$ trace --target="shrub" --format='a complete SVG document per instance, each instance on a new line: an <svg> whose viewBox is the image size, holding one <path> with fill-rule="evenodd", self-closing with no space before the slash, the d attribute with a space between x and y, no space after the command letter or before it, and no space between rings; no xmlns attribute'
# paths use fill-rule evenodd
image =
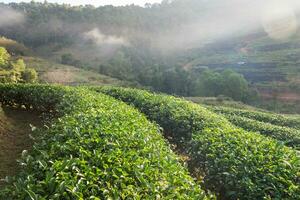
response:
<svg viewBox="0 0 300 200"><path fill-rule="evenodd" d="M287 127L299 129L300 127L300 118L295 117L291 117L283 115L273 113L269 113L251 110L247 110L231 108L221 107L213 107L212 110L219 113L228 114L232 114L245 117L259 121L269 123L280 126L285 126Z"/></svg>
<svg viewBox="0 0 300 200"><path fill-rule="evenodd" d="M41 137L34 146L33 151L22 158L22 164L25 168L21 174L17 176L12 185L0 192L0 198L23 199L206 199L205 194L195 183L186 170L179 163L178 159L166 144L157 126L147 121L145 117L134 109L125 104L105 95L92 92L86 90L55 86L37 85L0 85L0 101L5 104L12 105L23 105L28 108L49 112L54 112L60 118L53 121L51 126L43 132Z"/></svg>
<svg viewBox="0 0 300 200"><path fill-rule="evenodd" d="M247 132L234 126L221 116L213 113L203 107L181 99L164 95L159 95L140 90L109 87L91 89L108 94L123 101L133 105L148 116L148 118L155 121L163 127L166 132L171 133L178 139L181 138L190 142L180 148L189 148L188 153L191 160L190 167L195 169L199 168L203 174L205 186L215 191L220 194L221 198L228 199L300 199L300 160L297 152L281 144L274 140L253 132Z"/></svg>
<svg viewBox="0 0 300 200"><path fill-rule="evenodd" d="M273 138L279 141L282 141L285 145L299 149L300 147L300 132L299 130L287 127L279 126L268 123L262 122L244 117L243 117L236 115L228 114L223 115L232 123L237 126L249 131L255 131L259 132L259 133Z"/></svg>

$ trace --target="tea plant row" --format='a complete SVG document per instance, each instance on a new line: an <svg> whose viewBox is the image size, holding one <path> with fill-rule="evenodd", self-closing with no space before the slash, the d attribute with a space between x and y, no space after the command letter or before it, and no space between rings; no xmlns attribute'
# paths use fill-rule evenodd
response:
<svg viewBox="0 0 300 200"><path fill-rule="evenodd" d="M287 127L275 125L268 123L262 122L244 117L239 116L235 114L224 114L225 117L232 123L237 126L249 131L255 131L278 140L279 141L281 141L287 146L293 147L297 149L300 149L300 132L299 130Z"/></svg>
<svg viewBox="0 0 300 200"><path fill-rule="evenodd" d="M21 106L52 114L60 118L53 119L50 126L39 133L41 137L37 137L32 151L28 153L23 153L21 163L24 168L20 174L12 180L12 184L0 192L0 199L140 199L209 199L189 175L187 171L180 163L179 159L170 149L160 132L157 126L147 121L146 117L133 108L106 95L82 89L41 85L0 85L0 101L4 104L12 106Z"/></svg>
<svg viewBox="0 0 300 200"><path fill-rule="evenodd" d="M254 132L247 132L233 125L223 117L214 113L199 105L177 98L165 95L155 94L145 91L134 89L128 89L112 87L102 87L92 89L112 96L136 107L150 119L158 123L168 135L172 137L171 141L181 146L182 149L188 149L188 154L191 160L189 167L195 169L195 173L199 168L204 180L204 184L206 188L213 190L225 199L300 199L300 158L296 151L285 146L277 141Z"/></svg>
<svg viewBox="0 0 300 200"><path fill-rule="evenodd" d="M227 114L236 115L245 117L259 121L268 123L280 126L284 126L297 129L300 129L300 118L298 117L288 116L279 114L263 112L259 111L249 110L240 109L223 107L209 107L212 109L216 112Z"/></svg>

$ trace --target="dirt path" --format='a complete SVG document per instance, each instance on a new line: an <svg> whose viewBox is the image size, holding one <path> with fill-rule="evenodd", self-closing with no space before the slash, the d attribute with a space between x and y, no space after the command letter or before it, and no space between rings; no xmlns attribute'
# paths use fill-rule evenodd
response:
<svg viewBox="0 0 300 200"><path fill-rule="evenodd" d="M17 173L19 168L16 160L20 158L23 150L30 150L33 143L29 136L32 132L31 129L30 124L37 126L41 126L41 121L36 113L33 113L22 110L18 110L10 108L0 108L0 180L5 178L7 176L12 176ZM0 187L4 185L4 181L0 181Z"/></svg>

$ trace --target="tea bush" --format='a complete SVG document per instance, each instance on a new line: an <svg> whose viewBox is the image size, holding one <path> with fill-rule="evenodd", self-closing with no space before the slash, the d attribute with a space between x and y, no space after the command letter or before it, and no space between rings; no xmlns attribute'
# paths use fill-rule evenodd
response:
<svg viewBox="0 0 300 200"><path fill-rule="evenodd" d="M294 147L295 148L300 149L300 132L299 130L287 127L274 125L269 123L262 122L244 117L239 116L235 114L224 114L225 117L232 123L237 126L249 131L256 131L262 134L273 138L283 142L286 146Z"/></svg>
<svg viewBox="0 0 300 200"><path fill-rule="evenodd" d="M27 154L24 151L21 163L24 168L20 174L14 179L12 184L0 192L0 199L140 199L209 199L189 175L187 171L180 163L177 156L172 152L160 133L159 128L148 121L143 115L133 108L108 96L82 89L43 85L0 85L0 100L3 104L18 106L23 105L29 109L34 109L45 112L50 111L60 118L53 120L52 125L43 131L37 140L32 151Z"/></svg>
<svg viewBox="0 0 300 200"><path fill-rule="evenodd" d="M149 119L155 121L163 127L165 131L177 139L178 144L185 144L182 148L187 148L191 160L190 164L192 168L200 168L204 177L204 182L206 187L215 191L224 199L300 199L300 159L298 153L274 140L254 132L248 132L234 126L223 117L214 113L199 105L177 98L165 95L154 94L149 92L135 89L128 89L112 87L102 87L92 89L112 96L134 106L147 115ZM182 138L190 143L180 143Z"/></svg>
<svg viewBox="0 0 300 200"><path fill-rule="evenodd" d="M246 117L252 119L263 122L269 123L280 126L284 126L297 129L300 129L300 118L298 117L287 116L279 114L262 112L258 111L250 110L246 110L233 108L221 107L211 107L212 110L219 113L235 115Z"/></svg>

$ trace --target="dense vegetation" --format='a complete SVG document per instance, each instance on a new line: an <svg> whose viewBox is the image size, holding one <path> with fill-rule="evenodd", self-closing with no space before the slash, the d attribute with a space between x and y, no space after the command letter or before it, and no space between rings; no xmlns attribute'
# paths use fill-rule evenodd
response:
<svg viewBox="0 0 300 200"><path fill-rule="evenodd" d="M242 24L238 24L240 31L230 27L235 21L225 15L223 24L217 26L220 22L218 13L228 13L228 7L232 8L238 17L246 7L234 0L228 3L221 0L208 1L202 0L167 0L159 4L147 5L143 7L131 5L119 7L109 6L96 7L92 6L76 6L53 4L47 2L39 3L33 1L29 3L21 3L1 4L4 10L16 11L19 18L14 18L0 27L0 34L18 41L33 49L33 52L48 59L82 68L88 68L112 77L140 84L162 92L184 96L211 95L225 94L235 99L280 112L299 112L299 70L298 66L299 44L299 31L289 38L281 40L274 40L270 38L260 23L254 30L242 29ZM238 73L234 82L242 83L233 89L231 84L224 82L216 73L221 73L227 69L231 69ZM220 89L208 91L204 91L203 81L199 77L205 75L205 69L210 69L213 75L206 83L213 81L212 88L217 85L225 88L225 90ZM242 80L237 78L241 73L251 89L245 93ZM248 98L256 95L257 91L262 95L264 101L257 102L255 98ZM299 20L299 12L294 15ZM238 6L229 6L232 2ZM241 99L239 93L243 94Z"/></svg>
<svg viewBox="0 0 300 200"><path fill-rule="evenodd" d="M82 68L88 68L105 75L127 81L134 82L161 92L186 96L226 95L236 100L252 102L256 99L256 94L249 87L250 85L242 75L231 71L214 71L206 70L191 71L183 65L186 61L179 60L183 52L164 53L168 51L157 47L155 43L167 43L165 42L153 41L153 38L160 38L168 31L173 32L172 28L177 28L178 24L190 23L190 20L199 18L198 13L203 10L202 3L194 0L178 0L174 1L165 1L161 4L149 5L144 8L132 5L123 7L104 6L97 8L90 6L83 6L71 7L67 5L34 2L28 3L14 3L2 6L12 8L27 19L16 26L8 26L0 27L0 34L18 41L35 50L37 54L48 58L52 58L58 62ZM119 41L119 43L109 44L109 39L113 41Z"/></svg>
<svg viewBox="0 0 300 200"><path fill-rule="evenodd" d="M6 105L18 106L54 114L60 119L53 119L52 124L41 132L41 137L37 138L32 152L24 153L21 163L24 168L23 172L14 180L13 184L0 192L0 199L138 199L206 199L204 193L195 183L186 170L179 163L178 159L170 149L163 139L157 126L147 121L145 117L134 109L108 96L81 89L42 85L2 85L0 87L0 102Z"/></svg>
<svg viewBox="0 0 300 200"><path fill-rule="evenodd" d="M153 120L163 127L165 132L171 139L174 142L182 148L186 148L190 159L189 167L195 171L200 168L200 175L204 177L204 186L220 194L222 198L239 199L299 199L300 190L299 185L299 171L300 167L299 157L296 151L286 147L277 141L253 132L247 132L235 127L224 118L215 114L200 106L171 96L153 94L148 92L134 89L128 89L104 87L105 88L92 88L94 89L117 98L134 106L147 115L149 119Z"/></svg>
<svg viewBox="0 0 300 200"><path fill-rule="evenodd" d="M225 114L225 117L232 123L237 126L247 130L250 131L256 131L262 134L276 139L280 141L284 142L285 145L297 148L298 150L300 147L300 132L299 130L287 127L275 125L268 123L262 122L244 117L237 115Z"/></svg>
<svg viewBox="0 0 300 200"><path fill-rule="evenodd" d="M33 138L35 143L31 151L24 151L20 160L22 172L12 179L7 178L7 187L0 190L0 199L189 199L266 199L300 200L300 116L281 115L252 109L244 109L244 103L259 105L278 111L299 112L300 104L299 70L300 30L292 30L290 35L281 39L274 39L262 22L263 14L271 3L276 9L278 2L266 3L213 0L163 0L161 4L148 4L143 7L133 5L121 6L75 6L43 2L0 4L0 13L4 14L0 21L0 104L41 113L48 120L45 127L37 131ZM114 87L99 87L104 84L138 87L179 96L196 101L202 98L211 105L233 105L242 109L228 107L199 105L177 97L154 93L144 90ZM285 31L287 26L286 13L282 13L282 19L271 16L275 32ZM32 84L39 82L73 85L86 84L95 86L68 87ZM290 17L296 21L300 19L299 12Z"/></svg>
<svg viewBox="0 0 300 200"><path fill-rule="evenodd" d="M26 65L22 59L12 60L11 61L11 56L4 47L0 47L0 82L3 83L20 83L18 82L32 83L36 82L37 78L37 74L35 70L31 68L26 68Z"/></svg>
<svg viewBox="0 0 300 200"><path fill-rule="evenodd" d="M212 109L217 112L225 114L236 115L245 117L263 122L264 122L276 125L289 127L292 128L300 129L300 119L299 117L287 116L278 114L262 112L258 111L250 110L238 109L222 107L213 107Z"/></svg>

